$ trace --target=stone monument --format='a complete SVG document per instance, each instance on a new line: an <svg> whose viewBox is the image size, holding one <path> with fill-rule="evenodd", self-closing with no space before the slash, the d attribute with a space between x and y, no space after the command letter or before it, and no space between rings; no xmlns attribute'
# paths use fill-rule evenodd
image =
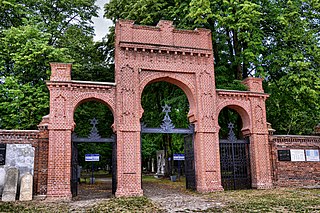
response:
<svg viewBox="0 0 320 213"><path fill-rule="evenodd" d="M12 167L7 170L5 178L5 182L3 191L2 196L2 201L15 201L16 197L17 189L18 178L18 174L19 172L17 168L13 167Z"/></svg>
<svg viewBox="0 0 320 213"><path fill-rule="evenodd" d="M22 201L28 201L32 200L33 190L33 176L29 173L27 173L23 175L21 179L20 189L20 193L19 200Z"/></svg>
<svg viewBox="0 0 320 213"><path fill-rule="evenodd" d="M157 171L156 175L161 176L163 176L165 172L165 154L164 150L160 150L156 152L157 158Z"/></svg>

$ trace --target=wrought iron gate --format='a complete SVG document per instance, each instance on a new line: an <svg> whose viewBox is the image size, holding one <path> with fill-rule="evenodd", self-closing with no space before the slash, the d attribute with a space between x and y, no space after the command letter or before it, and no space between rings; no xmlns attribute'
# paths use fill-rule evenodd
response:
<svg viewBox="0 0 320 213"><path fill-rule="evenodd" d="M117 160L116 137L117 136L113 135L109 138L102 138L99 134L97 129L96 126L98 123L98 119L94 118L90 120L92 125L92 128L88 137L85 138L79 137L74 133L72 135L72 150L71 175L71 189L72 195L73 197L78 195L78 182L79 182L78 178L80 178L78 172L78 152L77 143L112 143L112 193L115 194L117 185L116 176L117 172Z"/></svg>
<svg viewBox="0 0 320 213"><path fill-rule="evenodd" d="M234 126L230 122L228 126L229 130L228 140L220 140L220 157L221 175L222 185L225 190L246 189L251 188L250 162L249 151L249 137L244 140L238 140L235 135L233 130Z"/></svg>
<svg viewBox="0 0 320 213"><path fill-rule="evenodd" d="M117 189L117 144L116 139L115 139L112 145L112 193L114 196Z"/></svg>
<svg viewBox="0 0 320 213"><path fill-rule="evenodd" d="M195 168L194 155L194 140L193 135L188 135L184 137L184 142L185 160L185 166L186 184L186 188L189 189L195 190L196 188Z"/></svg>
<svg viewBox="0 0 320 213"><path fill-rule="evenodd" d="M163 121L163 122L160 126L160 127L155 128L151 128L147 127L142 122L141 125L141 133L155 133L176 134L182 134L186 135L184 139L185 145L184 147L185 151L185 166L186 172L185 170L186 176L186 188L189 189L195 189L196 187L195 174L194 153L194 149L193 145L194 139L194 126L190 124L189 128L175 128L174 124L173 124L169 114L171 107L166 104L166 105L162 107L165 114ZM141 159L142 161L142 156Z"/></svg>
<svg viewBox="0 0 320 213"><path fill-rule="evenodd" d="M77 196L78 192L78 158L78 151L77 144L73 142L72 143L72 151L71 168L71 192L73 197L76 196Z"/></svg>

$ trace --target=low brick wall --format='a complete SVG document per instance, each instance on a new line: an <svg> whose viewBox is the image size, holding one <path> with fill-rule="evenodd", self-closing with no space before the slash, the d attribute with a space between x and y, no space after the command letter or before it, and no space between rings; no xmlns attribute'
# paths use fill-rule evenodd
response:
<svg viewBox="0 0 320 213"><path fill-rule="evenodd" d="M47 195L47 179L48 157L48 130L44 129L39 130L0 130L0 144L31 144L35 149L34 166L33 189L33 195Z"/></svg>
<svg viewBox="0 0 320 213"><path fill-rule="evenodd" d="M279 135L271 135L269 140L270 146L271 156L271 160L273 176L273 182L274 186L279 187L291 187L314 186L320 186L320 161L307 161L307 159L304 161L279 161L278 150L317 150L320 152L320 136L301 136L293 135L295 136Z"/></svg>

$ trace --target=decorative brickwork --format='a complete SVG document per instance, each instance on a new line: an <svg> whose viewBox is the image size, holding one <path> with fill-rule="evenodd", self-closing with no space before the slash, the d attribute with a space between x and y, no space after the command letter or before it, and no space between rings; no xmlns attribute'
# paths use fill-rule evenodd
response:
<svg viewBox="0 0 320 213"><path fill-rule="evenodd" d="M71 198L70 180L71 176L71 134L74 128L73 114L78 105L86 101L95 100L106 104L111 110L114 116L113 130L117 135L117 185L116 196L139 196L143 194L141 186L141 169L140 122L143 112L141 104L141 96L144 89L148 84L159 81L165 81L176 85L184 91L189 101L190 109L188 116L190 123L195 125L194 148L196 175L196 189L200 192L209 192L223 189L221 184L219 148L219 134L218 115L225 106L236 110L241 115L243 122L243 133L250 137L252 185L257 188L268 188L272 186L271 180L270 161L268 149L268 132L265 111L265 101L268 96L262 92L262 79L250 78L244 81L249 90L245 92L221 90L215 88L214 66L211 36L210 31L205 29L187 30L179 30L174 28L171 21L160 21L156 27L140 26L134 25L133 21L121 21L116 24L115 55L115 83L90 82L76 81L71 80L71 64L51 63L52 71L50 79L47 83L50 93L50 117L45 117L39 128L49 132L47 194L48 198Z"/></svg>
<svg viewBox="0 0 320 213"><path fill-rule="evenodd" d="M320 162L316 161L314 162L305 160L296 162L290 161L279 161L278 150L288 150L292 149L309 150L318 150L320 153L320 136L316 136L280 135L270 135L269 143L270 147L272 167L273 181L274 185L280 187L282 186L287 187L316 186L320 187Z"/></svg>
<svg viewBox="0 0 320 213"><path fill-rule="evenodd" d="M141 196L143 192L141 186L141 167L140 122L143 112L141 104L141 96L144 89L148 84L159 81L164 81L174 84L182 89L188 98L190 109L188 114L189 122L195 125L194 148L196 179L196 189L200 192L209 192L217 190L223 190L221 183L219 147L219 131L218 116L221 110L226 107L236 110L241 116L243 125L242 133L250 138L250 156L252 183L252 187L263 189L272 187L272 181L278 186L319 184L320 167L318 162L279 162L277 156L277 149L319 149L320 137L280 136L268 135L268 129L271 133L275 132L266 121L265 101L269 95L263 93L262 84L262 79L252 78L245 79L242 83L248 87L248 91L216 90L214 78L214 66L211 36L210 31L205 29L187 30L176 30L170 21L160 21L156 27L134 25L133 21L120 20L116 25L115 56L115 83L75 81L71 80L71 64L51 63L52 71L50 79L47 83L50 93L50 115L43 118L38 131L0 131L0 143L30 143L36 148L35 161L34 194L47 194L47 198L71 198L71 134L74 128L74 111L81 103L94 100L101 102L109 107L114 116L113 130L117 135L117 168L116 181L117 185L116 196Z"/></svg>

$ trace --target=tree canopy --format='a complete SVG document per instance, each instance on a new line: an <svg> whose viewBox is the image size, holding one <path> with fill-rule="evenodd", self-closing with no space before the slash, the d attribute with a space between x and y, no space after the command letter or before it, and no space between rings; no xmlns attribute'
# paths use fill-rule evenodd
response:
<svg viewBox="0 0 320 213"><path fill-rule="evenodd" d="M112 0L104 6L105 17L115 22L120 19L133 19L136 24L149 25L156 25L161 19L172 20L177 28L185 29L206 28L212 30L212 35L215 69L216 88L240 90L247 89L239 82L249 76L264 77L264 90L271 95L267 101L267 120L272 123L278 134L311 134L314 126L320 122L320 2L316 0L265 0L261 1L235 0ZM50 70L49 62L73 62L72 78L79 80L104 81L114 81L114 29L113 27L103 41L93 41L93 32L92 17L96 17L98 8L95 4L95 0L0 0L0 129L35 129L41 118L49 112L49 95L44 81L49 80ZM181 89L173 85L161 82L148 85L143 92L142 103L144 110L142 121L151 127L158 127L163 117L161 105L169 104L173 107L170 115L175 125L184 128L188 126L187 114L189 109L187 98ZM110 127L113 122L112 113L104 106L91 102L79 106L75 114L76 132L84 137L90 130L88 120L96 116L100 121L98 128L103 137L109 137L112 132ZM154 151L165 147L173 152L182 152L183 139L176 136L169 137L161 136L152 137L147 135L142 139L148 142L142 144L144 158L154 157ZM223 116L240 124L234 112L224 111L219 118L220 125L224 125ZM110 147L95 147L110 154ZM222 131L222 135L227 133Z"/></svg>
<svg viewBox="0 0 320 213"><path fill-rule="evenodd" d="M160 19L172 20L177 28L190 29L202 27L212 30L212 37L215 66L215 75L217 88L242 90L244 89L240 82L244 77L253 76L264 78L264 90L271 94L267 102L267 119L280 134L310 134L320 119L319 109L320 105L320 89L319 85L320 73L319 66L320 42L319 38L320 16L320 2L315 0L285 0L281 1L267 0L263 1L229 0L218 1L214 0L134 0L130 1L112 0L105 5L105 17L115 21L122 19L134 19L136 24L149 25L156 25Z"/></svg>

